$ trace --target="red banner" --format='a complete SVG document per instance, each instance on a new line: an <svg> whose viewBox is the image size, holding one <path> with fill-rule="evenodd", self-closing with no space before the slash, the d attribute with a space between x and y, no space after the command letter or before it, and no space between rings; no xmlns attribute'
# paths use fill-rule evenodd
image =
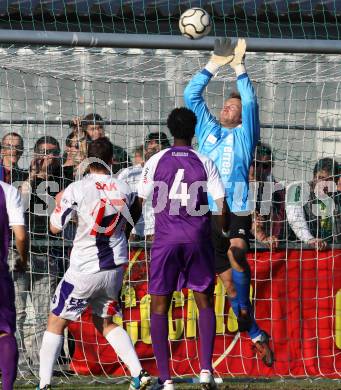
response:
<svg viewBox="0 0 341 390"><path fill-rule="evenodd" d="M215 288L215 309L217 320L217 335L215 343L213 362L217 374L223 375L276 376L324 376L332 378L339 377L341 373L341 250L333 250L317 252L313 250L290 250L275 252L254 252L249 254L249 260L254 278L252 282L256 318L259 326L271 335L271 345L274 350L276 362L272 368L266 367L256 356L251 342L246 333L239 335L235 318L219 281ZM147 292L147 260L143 250L137 249L132 255L128 274L130 278L123 291L124 308L123 312L124 326L132 337L143 366L153 374L157 374L150 336L149 309L149 296ZM199 372L197 314L192 292L185 290L175 293L169 316L169 322L171 353L171 368L174 375L194 374ZM96 331L91 323L91 312L86 311L79 322L72 323L69 327L76 341L76 346L72 361L71 368L79 374L92 374L129 375L117 358L107 341Z"/></svg>

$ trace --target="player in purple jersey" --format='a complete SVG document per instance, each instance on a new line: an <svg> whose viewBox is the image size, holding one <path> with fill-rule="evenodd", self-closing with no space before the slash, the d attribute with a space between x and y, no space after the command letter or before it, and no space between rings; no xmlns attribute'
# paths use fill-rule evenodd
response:
<svg viewBox="0 0 341 390"><path fill-rule="evenodd" d="M193 150L191 145L196 123L196 116L191 110L184 108L176 108L169 114L167 124L174 139L174 145L156 154L145 164L138 190L140 205L152 192L155 217L155 238L151 251L149 290L151 297L151 334L153 347L160 376L154 387L170 390L174 388L169 369L168 324L168 312L173 292L185 288L192 289L199 310L200 362L201 367L200 380L202 388L209 389L216 387L212 372L212 357L215 335L215 315L213 307L213 296L215 276L214 261L214 252L211 242L211 225L208 205L207 192L211 194L221 210L224 202L224 188L217 169L211 160Z"/></svg>
<svg viewBox="0 0 341 390"><path fill-rule="evenodd" d="M14 233L17 250L20 256L21 263L20 268L25 270L27 262L27 237L24 222L24 216L19 193L15 188L1 181L0 182L0 279L0 369L2 376L2 390L11 390L15 381L17 372L18 352L15 336L16 326L15 322L16 318L14 291L14 286L7 263L10 235L10 227Z"/></svg>

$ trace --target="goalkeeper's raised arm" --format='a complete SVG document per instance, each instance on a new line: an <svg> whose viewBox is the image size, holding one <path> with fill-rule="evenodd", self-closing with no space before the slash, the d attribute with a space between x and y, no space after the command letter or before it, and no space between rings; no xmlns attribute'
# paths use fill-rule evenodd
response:
<svg viewBox="0 0 341 390"><path fill-rule="evenodd" d="M207 155L216 163L225 185L228 203L232 212L248 210L247 198L248 188L248 173L260 132L258 106L256 95L250 79L246 72L244 61L246 49L246 43L244 39L239 39L235 47L231 43L231 39L217 39L215 43L214 52L206 66L191 79L184 91L184 99L187 107L194 111L197 117L196 134L199 146L199 151ZM236 73L238 92L232 92L224 103L220 113L219 120L210 112L203 97L203 91L219 68L227 63ZM233 199L236 185L241 196L234 201Z"/></svg>

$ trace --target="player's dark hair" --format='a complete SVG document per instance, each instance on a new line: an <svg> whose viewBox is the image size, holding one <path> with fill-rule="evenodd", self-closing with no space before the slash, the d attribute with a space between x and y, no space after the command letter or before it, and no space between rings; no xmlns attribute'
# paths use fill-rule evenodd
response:
<svg viewBox="0 0 341 390"><path fill-rule="evenodd" d="M194 136L195 132L195 128L197 121L196 116L193 111L184 107L179 108L175 108L169 115L167 121L167 125L170 131L171 135L175 138L180 139L191 140Z"/></svg>
<svg viewBox="0 0 341 390"><path fill-rule="evenodd" d="M260 142L257 144L256 151L256 155L259 156L265 156L270 157L271 161L273 159L273 155L271 147L267 144Z"/></svg>
<svg viewBox="0 0 341 390"><path fill-rule="evenodd" d="M170 147L170 143L168 138L166 134L163 132L153 132L148 134L145 140L145 144L153 140L157 141L161 146L161 149L164 149Z"/></svg>
<svg viewBox="0 0 341 390"><path fill-rule="evenodd" d="M113 160L112 169L113 173L117 173L120 169L125 168L126 168L131 165L130 159L126 151L121 147L117 145L113 145Z"/></svg>
<svg viewBox="0 0 341 390"><path fill-rule="evenodd" d="M328 172L329 176L337 176L340 174L339 171L339 165L337 161L331 158L323 158L318 160L314 167L313 173L314 177L316 176L317 172L321 171L325 171Z"/></svg>
<svg viewBox="0 0 341 390"><path fill-rule="evenodd" d="M228 99L230 99L235 98L241 100L241 97L240 93L236 91L233 91L229 94Z"/></svg>
<svg viewBox="0 0 341 390"><path fill-rule="evenodd" d="M24 148L24 141L22 137L22 136L15 132L10 132L6 134L2 138L0 146L0 152L1 150L1 146L6 139L6 138L11 137L15 137L19 138L19 144L18 149L20 153L20 155L22 155Z"/></svg>
<svg viewBox="0 0 341 390"><path fill-rule="evenodd" d="M60 147L59 143L54 137L50 136L41 136L36 142L34 146L34 151L35 153L39 153L39 147L44 144L51 144L55 146L58 151L60 151Z"/></svg>
<svg viewBox="0 0 341 390"><path fill-rule="evenodd" d="M96 158L102 161L106 164L110 166L112 162L114 150L113 145L110 140L106 137L101 137L89 143L88 149L88 158ZM100 162L90 162L90 167L94 169L105 169L105 166Z"/></svg>
<svg viewBox="0 0 341 390"><path fill-rule="evenodd" d="M99 125L102 129L104 128L102 116L96 113L89 113L83 118L81 122L83 130L86 131L88 125Z"/></svg>

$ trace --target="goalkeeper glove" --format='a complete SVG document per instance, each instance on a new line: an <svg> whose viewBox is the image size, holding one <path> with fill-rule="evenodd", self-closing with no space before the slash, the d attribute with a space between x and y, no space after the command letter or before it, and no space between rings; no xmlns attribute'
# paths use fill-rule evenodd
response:
<svg viewBox="0 0 341 390"><path fill-rule="evenodd" d="M246 42L244 38L239 38L237 43L234 49L234 56L232 61L230 61L229 65L230 65L232 69L234 69L237 75L238 76L246 72L245 68L244 63L246 48Z"/></svg>
<svg viewBox="0 0 341 390"><path fill-rule="evenodd" d="M213 74L217 72L220 67L229 63L233 60L234 51L234 47L231 43L231 38L224 38L220 39L215 39L214 50L213 54L205 68Z"/></svg>

